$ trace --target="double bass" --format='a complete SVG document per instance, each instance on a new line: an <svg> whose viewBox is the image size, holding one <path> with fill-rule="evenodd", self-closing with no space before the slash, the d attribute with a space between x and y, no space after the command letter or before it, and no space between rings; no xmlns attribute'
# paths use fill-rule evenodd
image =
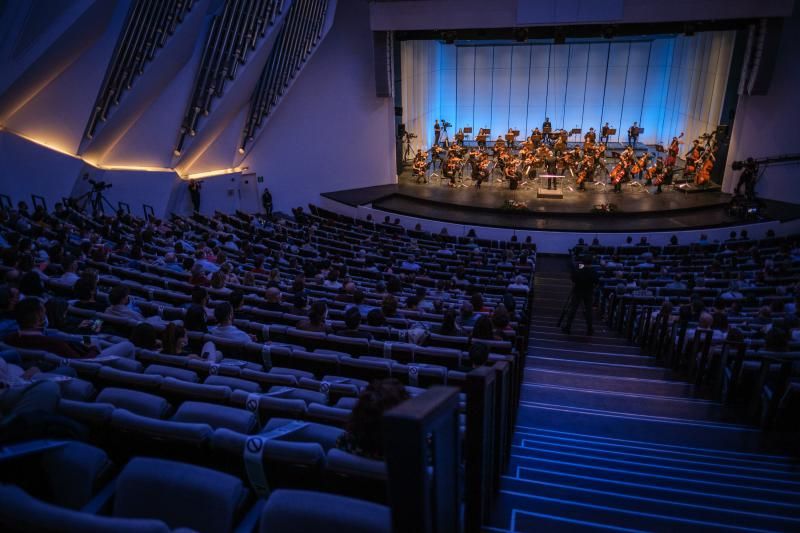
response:
<svg viewBox="0 0 800 533"><path fill-rule="evenodd" d="M668 155L665 161L665 165L669 167L676 165L679 149L680 139L684 136L684 132L682 132L678 137L673 139L668 149Z"/></svg>
<svg viewBox="0 0 800 533"><path fill-rule="evenodd" d="M696 173L695 178L695 184L699 186L704 184L710 181L710 175L713 168L715 159L714 155L710 152L704 159Z"/></svg>
<svg viewBox="0 0 800 533"><path fill-rule="evenodd" d="M641 158L634 163L631 169L631 174L637 174L643 171L646 167L647 162L650 157L650 153L645 153Z"/></svg>

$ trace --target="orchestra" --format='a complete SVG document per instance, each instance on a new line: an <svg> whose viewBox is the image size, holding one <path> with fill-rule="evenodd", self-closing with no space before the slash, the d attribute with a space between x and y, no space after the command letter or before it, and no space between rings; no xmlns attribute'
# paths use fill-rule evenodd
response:
<svg viewBox="0 0 800 533"><path fill-rule="evenodd" d="M628 145L619 153L611 152L611 159L606 160L608 136L616 131L606 121L599 130L599 139L594 127L590 127L583 137L583 142L568 143L569 133L564 128L554 129L549 118L545 118L541 127L534 127L527 138L517 142L518 130L510 128L490 143L491 128L479 128L471 149L465 145L463 127L457 130L454 143L449 143L445 135L442 146L437 142L427 151L417 150L412 165L412 175L418 183L428 183L428 170L435 172L438 166L442 174L442 183L452 187L467 187L470 183L480 189L483 183L502 184L512 191L536 182L541 189L560 189L559 180L566 179L564 187L584 193L588 182L597 186L612 185L614 193L622 193L624 184L628 183L653 194L662 194L664 185L672 185L674 176L683 177L674 186L703 188L708 187L716 160L717 145L716 132L702 135L693 141L683 157L685 164L681 165L680 156L684 133L673 137L666 150L659 145L656 154L650 149L635 148L642 129L634 121L628 130ZM434 127L434 138L440 137L444 123L436 120ZM574 179L575 189L570 186Z"/></svg>

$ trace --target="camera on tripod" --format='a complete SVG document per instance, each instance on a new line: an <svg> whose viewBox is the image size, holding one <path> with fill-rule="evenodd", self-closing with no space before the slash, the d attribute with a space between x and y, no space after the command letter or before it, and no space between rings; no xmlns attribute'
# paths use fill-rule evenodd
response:
<svg viewBox="0 0 800 533"><path fill-rule="evenodd" d="M449 122L443 119L442 120L442 127L446 129L452 127L452 123Z"/></svg>
<svg viewBox="0 0 800 533"><path fill-rule="evenodd" d="M109 183L103 182L98 182L89 178L88 182L92 185L93 192L101 192L107 189L109 189L114 185Z"/></svg>
<svg viewBox="0 0 800 533"><path fill-rule="evenodd" d="M417 135L411 132L406 131L405 135L407 140L411 140L412 139L417 138Z"/></svg>

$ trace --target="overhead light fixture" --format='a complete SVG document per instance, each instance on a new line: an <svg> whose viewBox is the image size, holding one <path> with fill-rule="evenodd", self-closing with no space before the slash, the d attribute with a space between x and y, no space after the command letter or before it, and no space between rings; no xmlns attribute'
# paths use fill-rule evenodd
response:
<svg viewBox="0 0 800 533"><path fill-rule="evenodd" d="M245 148L242 146L241 145L238 149L238 153L240 154L244 154L245 152Z"/></svg>
<svg viewBox="0 0 800 533"><path fill-rule="evenodd" d="M684 26L684 32L685 36L689 37L694 36L695 32L695 25L691 23L685 23Z"/></svg>
<svg viewBox="0 0 800 533"><path fill-rule="evenodd" d="M527 28L516 28L513 33L514 35L514 39L516 42L523 43L528 40L528 32Z"/></svg>
<svg viewBox="0 0 800 533"><path fill-rule="evenodd" d="M175 157L179 157L181 156L181 152L178 148L174 149L173 154Z"/></svg>
<svg viewBox="0 0 800 533"><path fill-rule="evenodd" d="M457 35L455 31L449 30L450 31L446 31L442 32L442 38L446 44L452 44L455 42Z"/></svg>
<svg viewBox="0 0 800 533"><path fill-rule="evenodd" d="M614 27L612 26L606 26L603 28L602 37L605 39L610 39L614 38L615 34Z"/></svg>
<svg viewBox="0 0 800 533"><path fill-rule="evenodd" d="M565 44L566 38L564 31L561 29L557 29L554 36L554 44L558 45Z"/></svg>

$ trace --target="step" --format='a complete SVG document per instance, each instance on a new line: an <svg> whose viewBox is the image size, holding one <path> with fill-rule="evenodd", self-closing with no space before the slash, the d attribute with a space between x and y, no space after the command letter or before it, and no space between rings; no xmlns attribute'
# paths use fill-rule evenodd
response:
<svg viewBox="0 0 800 533"><path fill-rule="evenodd" d="M616 344L607 341L615 339L604 339L598 338L595 343L594 336L577 336L573 338L567 336L560 338L550 338L542 337L541 334L532 335L528 337L532 341L531 344L536 348L542 350L554 349L565 350L569 349L577 352L594 353L601 353L613 355L623 355L634 356L654 361L653 357L641 355L641 349L637 346L620 344Z"/></svg>
<svg viewBox="0 0 800 533"><path fill-rule="evenodd" d="M538 355L527 356L526 370L530 368L542 368L546 369L615 376L650 379L668 379L671 373L669 370L653 366L625 364L618 364L606 362L597 362L581 360L574 357L569 357L565 354L551 351L548 356Z"/></svg>
<svg viewBox="0 0 800 533"><path fill-rule="evenodd" d="M503 480L499 501L488 525L517 532L529 532L552 531L579 532L595 529L631 532L638 531L673 531L702 532L749 531L742 528L733 529L729 524L716 522L711 519L701 520L690 520L677 515L649 513L622 508L615 508L604 503L588 503L578 498L574 499L532 493L530 486L524 486L521 491L512 489L518 488Z"/></svg>
<svg viewBox="0 0 800 533"><path fill-rule="evenodd" d="M514 444L520 444L522 438L535 439L542 441L558 443L587 445L597 450L625 450L636 452L656 453L665 457L685 457L706 460L722 464L735 464L785 471L793 471L800 477L800 460L795 457L766 453L749 453L705 448L688 445L673 445L627 439L618 439L580 433L574 433L522 427L517 427L513 438Z"/></svg>
<svg viewBox="0 0 800 533"><path fill-rule="evenodd" d="M712 422L727 419L734 420L732 414L718 404L704 400L684 399L674 399L649 395L614 392L525 383L521 392L521 400L529 402L547 404L564 405L576 408L596 409L634 415L643 415L655 417L667 417L676 419Z"/></svg>
<svg viewBox="0 0 800 533"><path fill-rule="evenodd" d="M681 446L691 442L691 446L735 452L758 452L763 451L766 438L758 428L734 424L713 423L664 417L652 417L599 409L576 408L572 406L523 401L520 405L517 417L518 427L569 433L579 432L601 437L655 442L660 444Z"/></svg>
<svg viewBox="0 0 800 533"><path fill-rule="evenodd" d="M525 381L529 384L549 384L557 386L574 387L595 390L616 391L622 393L645 394L659 395L667 397L691 397L694 387L683 381L652 379L630 378L617 376L599 375L590 373L550 370L528 366L526 370Z"/></svg>
<svg viewBox="0 0 800 533"><path fill-rule="evenodd" d="M531 346L526 355L553 358L561 358L580 361L618 364L649 367L659 367L657 362L653 357L631 354L622 354L611 351L604 351L602 346L597 346L598 350L588 350L569 348Z"/></svg>
<svg viewBox="0 0 800 533"><path fill-rule="evenodd" d="M732 530L751 529L787 531L800 529L800 518L776 515L767 512L747 511L732 505L707 505L679 501L664 495L659 497L630 494L613 490L606 490L549 481L530 480L504 477L501 482L501 490L519 495L528 494L534 501L538 497L545 497L552 500L569 501L599 510L604 509L615 509L620 526L630 527L632 520L639 527L644 525L640 520L653 519L663 520L668 519L675 521L675 527L683 530L684 524L701 525L711 528L726 526ZM594 520L598 518L595 513L585 513ZM518 519L515 529L520 530Z"/></svg>

